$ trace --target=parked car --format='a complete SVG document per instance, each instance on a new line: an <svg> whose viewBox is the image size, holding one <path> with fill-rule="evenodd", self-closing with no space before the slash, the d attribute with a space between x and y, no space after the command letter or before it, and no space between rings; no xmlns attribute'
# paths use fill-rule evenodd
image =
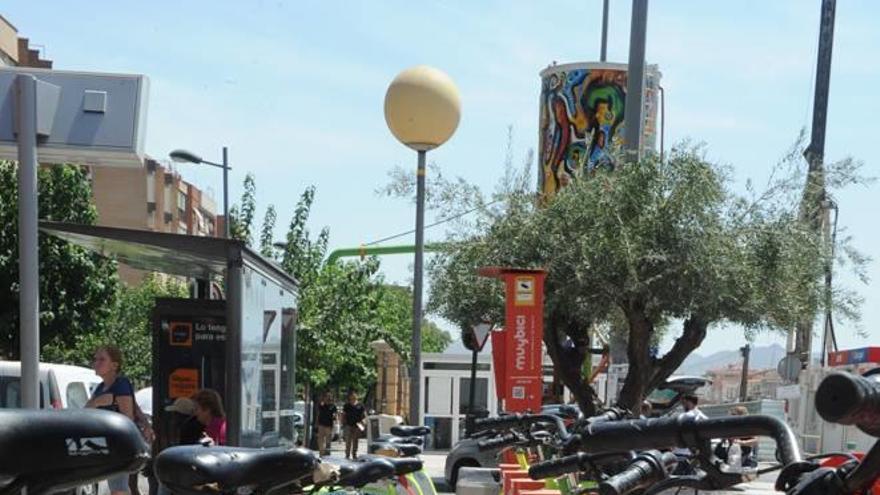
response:
<svg viewBox="0 0 880 495"><path fill-rule="evenodd" d="M153 398L152 387L146 387L139 390L135 393L135 400L139 407L141 408L142 412L150 418L152 418L153 410L153 403L152 405Z"/></svg>
<svg viewBox="0 0 880 495"><path fill-rule="evenodd" d="M655 389L646 399L652 404L652 416L656 417L671 414L676 412L683 396L690 394L698 394L698 390L706 386L711 385L711 380L697 376L672 376L666 380L663 384Z"/></svg>
<svg viewBox="0 0 880 495"><path fill-rule="evenodd" d="M45 409L80 408L84 407L95 388L101 382L101 378L96 375L93 370L82 367L62 364L40 363L38 375L40 384L40 398L39 407ZM21 363L17 361L0 361L0 408L21 408ZM67 495L98 495L99 487L97 483L87 484L63 493Z"/></svg>
<svg viewBox="0 0 880 495"><path fill-rule="evenodd" d="M93 370L83 367L59 364L45 363L40 363L39 368L40 394L40 407L45 409L80 408L85 405L94 389L102 381ZM0 408L14 408L21 407L21 363L17 361L0 361Z"/></svg>

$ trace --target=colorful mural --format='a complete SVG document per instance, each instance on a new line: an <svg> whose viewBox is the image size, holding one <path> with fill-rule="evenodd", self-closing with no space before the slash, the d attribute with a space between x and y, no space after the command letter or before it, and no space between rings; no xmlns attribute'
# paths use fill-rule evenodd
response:
<svg viewBox="0 0 880 495"><path fill-rule="evenodd" d="M539 158L541 166L540 188L545 197L551 196L575 178L585 173L590 173L597 167L614 167L609 153L612 148L621 145L626 93L626 65L585 63L550 66L541 73L542 83L540 110L540 131ZM651 66L646 77L645 121L643 146L653 149L656 117L656 98L660 75L655 66Z"/></svg>

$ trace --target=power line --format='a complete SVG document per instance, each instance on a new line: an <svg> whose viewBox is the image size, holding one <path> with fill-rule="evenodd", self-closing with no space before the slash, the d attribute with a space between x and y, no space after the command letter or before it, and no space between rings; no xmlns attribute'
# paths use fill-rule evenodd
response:
<svg viewBox="0 0 880 495"><path fill-rule="evenodd" d="M501 199L497 199L484 205L479 206L458 214L438 221L425 226L425 229L431 228L448 222L492 205L501 201ZM363 244L363 246L370 246L416 233L414 228L410 230Z"/></svg>

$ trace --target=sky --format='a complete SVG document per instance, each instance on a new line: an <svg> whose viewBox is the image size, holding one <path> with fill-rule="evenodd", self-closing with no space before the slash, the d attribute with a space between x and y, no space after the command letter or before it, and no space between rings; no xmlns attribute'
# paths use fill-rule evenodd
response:
<svg viewBox="0 0 880 495"><path fill-rule="evenodd" d="M398 72L413 65L429 64L448 72L461 91L462 117L454 138L428 156L444 173L492 189L502 173L509 128L513 129L513 153L517 161L537 146L540 70L553 63L598 61L602 0L540 2L512 1L262 1L112 2L7 0L0 10L58 69L146 74L150 79L146 153L159 159L175 148L186 148L217 161L222 146L229 146L232 198L239 198L245 173L255 174L260 213L271 203L279 210L278 237L282 236L301 191L312 184L317 191L310 224L313 231L329 226L331 249L355 246L414 228L414 206L411 201L384 197L375 192L389 181L387 173L393 166L415 167L416 155L393 139L385 124L382 107L386 87ZM749 180L762 184L771 168L811 120L820 0L709 2L702 0L651 1L647 40L647 62L659 65L666 94L666 143L688 140L705 143L709 159L731 166L737 188ZM864 162L866 174L876 176L880 70L876 61L880 46L880 3L870 0L839 0L837 8L826 153L829 161L851 156ZM841 227L863 254L880 259L880 235L872 203L880 184L848 189L837 195ZM880 344L880 269L875 261L869 267L870 284L864 285L844 272L837 279L864 296L862 323L836 323L841 349ZM609 62L627 62L631 1L611 0L608 54ZM699 353L734 349L746 342L738 328L721 327L711 330ZM222 182L215 168L177 165L184 177L220 198ZM384 257L381 270L390 282L411 283L411 256ZM445 232L441 226L425 233L428 241L441 239ZM779 335L760 335L755 344L784 341Z"/></svg>

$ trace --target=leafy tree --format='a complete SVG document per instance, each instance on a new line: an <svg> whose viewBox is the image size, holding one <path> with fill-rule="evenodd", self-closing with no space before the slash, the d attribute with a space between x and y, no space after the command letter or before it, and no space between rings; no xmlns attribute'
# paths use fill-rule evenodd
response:
<svg viewBox="0 0 880 495"><path fill-rule="evenodd" d="M382 302L380 320L387 331L392 332L405 348L409 351L412 333L412 292L410 288L396 285L382 285L380 289ZM423 352L443 352L452 341L452 337L435 323L427 319L423 319L421 329L421 348ZM409 358L409 352L405 352L404 357Z"/></svg>
<svg viewBox="0 0 880 495"><path fill-rule="evenodd" d="M39 240L40 300L40 344L70 345L77 335L107 328L118 288L118 280L115 263L83 249L47 235L41 235ZM0 161L0 357L17 359L20 347L19 332L18 242L17 235L18 213L17 166L14 162ZM38 172L39 214L41 219L93 225L98 214L91 201L90 185L85 169L71 165L40 167Z"/></svg>
<svg viewBox="0 0 880 495"><path fill-rule="evenodd" d="M124 373L135 382L146 383L151 379L152 359L152 343L151 314L157 297L187 297L188 291L186 285L177 278L156 274L148 274L139 285L132 287L121 286L107 325L94 331L78 334L69 342L53 341L43 348L43 355L46 360L90 367L93 350L103 344L112 344L120 348L124 357Z"/></svg>
<svg viewBox="0 0 880 495"><path fill-rule="evenodd" d="M245 177L243 185L244 189L242 196L241 205L234 205L229 208L230 235L232 238L244 241L249 245L253 242L253 225L256 209L256 190L254 174L248 173Z"/></svg>
<svg viewBox="0 0 880 495"><path fill-rule="evenodd" d="M546 268L545 343L562 381L572 390L585 412L593 411L593 392L585 384L580 370L589 344L589 328L623 321L627 336L628 374L620 398L621 405L631 408L672 373L703 340L712 323L739 323L748 333L767 329L787 332L804 314L814 314L822 291L816 282L829 253L810 228L799 220L794 184L802 180L795 173L773 180L765 192L740 195L732 192L726 170L705 160L697 147L683 146L674 150L665 162L653 156L611 172L599 171L570 185L547 204L539 208L525 180L509 180L525 174L507 174L506 182L514 186L501 187L492 200L477 199L480 214L470 224L451 233L449 249L435 258L430 268L431 288L429 308L465 328L481 321L503 322L503 296L500 284L477 277L475 269L486 264ZM657 332L667 324L677 326L679 335L669 352L656 355ZM838 288L835 300L850 316L857 315L858 297ZM449 196L456 207L446 206L445 211L470 209L475 202ZM844 176L854 162L845 160L839 168ZM851 258L857 269L862 258Z"/></svg>

